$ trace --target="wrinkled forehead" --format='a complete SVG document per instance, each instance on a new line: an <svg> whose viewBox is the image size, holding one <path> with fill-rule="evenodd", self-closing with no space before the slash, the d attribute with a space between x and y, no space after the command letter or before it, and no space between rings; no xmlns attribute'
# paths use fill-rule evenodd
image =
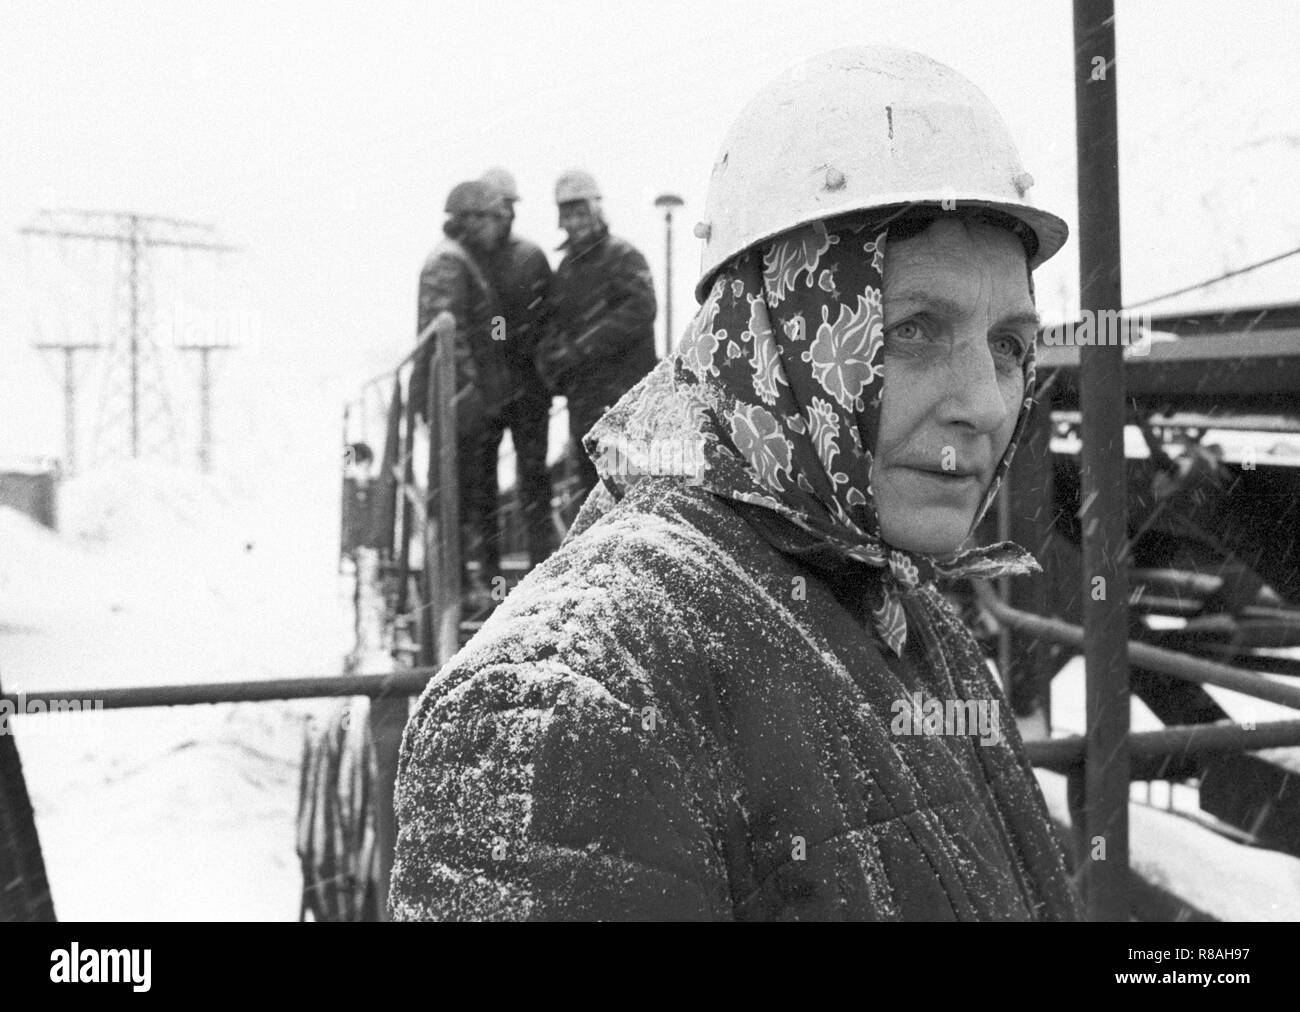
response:
<svg viewBox="0 0 1300 1012"><path fill-rule="evenodd" d="M890 231L883 268L882 291L887 316L918 304L930 304L943 308L947 315L987 314L996 319L1007 317L1036 320L1030 271L1024 247L1014 234L996 225L953 219L938 219L919 232Z"/></svg>

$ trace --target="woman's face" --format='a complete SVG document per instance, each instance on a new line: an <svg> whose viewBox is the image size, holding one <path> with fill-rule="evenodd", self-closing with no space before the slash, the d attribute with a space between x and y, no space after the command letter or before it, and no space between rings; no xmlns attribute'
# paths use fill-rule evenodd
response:
<svg viewBox="0 0 1300 1012"><path fill-rule="evenodd" d="M883 281L885 368L878 436L871 478L883 539L894 547L941 557L957 552L968 535L978 508L1013 433L1024 394L1023 365L1039 325L1029 290L1024 247L1011 233L992 226L941 218L917 236L888 244Z"/></svg>

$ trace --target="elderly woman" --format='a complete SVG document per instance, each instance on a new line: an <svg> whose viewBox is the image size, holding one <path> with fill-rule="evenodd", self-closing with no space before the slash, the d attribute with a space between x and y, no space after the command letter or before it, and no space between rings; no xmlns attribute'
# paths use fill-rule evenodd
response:
<svg viewBox="0 0 1300 1012"><path fill-rule="evenodd" d="M398 783L399 844L389 903L397 919L1072 919L1079 915L1055 836L1010 716L991 735L939 721L899 720L920 698L997 716L1002 699L977 646L934 587L935 576L1023 573L1034 561L1014 545L959 551L996 493L1030 409L1036 324L1030 271L1064 242L1064 223L1023 203L1027 181L1002 123L979 91L952 71L915 54L873 49L836 51L776 81L743 112L719 157L710 194L701 307L679 349L600 421L586 439L603 477L560 551L516 590L473 641L430 683L406 731ZM654 474L653 458L692 463L675 474Z"/></svg>

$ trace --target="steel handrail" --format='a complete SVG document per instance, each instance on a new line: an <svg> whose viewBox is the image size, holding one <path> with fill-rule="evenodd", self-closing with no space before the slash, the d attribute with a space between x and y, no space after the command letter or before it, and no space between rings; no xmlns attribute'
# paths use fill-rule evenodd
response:
<svg viewBox="0 0 1300 1012"><path fill-rule="evenodd" d="M22 693L0 693L0 699L18 707L38 702L45 704L47 713L69 713L77 711L52 708L52 703L95 703L97 709L123 709L186 705L255 702L351 696L376 698L417 695L439 669L435 667L418 667L382 674L360 675L341 674L276 679L89 689ZM31 715L29 710L16 709L15 716Z"/></svg>
<svg viewBox="0 0 1300 1012"><path fill-rule="evenodd" d="M1250 696L1300 710L1300 687L1273 682L1259 673L1229 666L1131 640L1128 649L1132 664L1143 669L1170 675L1186 681L1214 685ZM1019 610L1005 604L983 581L972 581L980 604L1001 623L1053 642L1080 648L1084 646L1084 631L1082 627L1056 619L1052 619Z"/></svg>
<svg viewBox="0 0 1300 1012"><path fill-rule="evenodd" d="M1230 723L1172 726L1154 731L1133 733L1129 737L1130 756L1134 759L1157 759L1190 757L1232 752L1245 752L1300 745L1300 719L1262 723L1248 727ZM1030 763L1036 766L1063 772L1083 764L1087 739L1083 736L1073 735L1068 737L1023 742Z"/></svg>

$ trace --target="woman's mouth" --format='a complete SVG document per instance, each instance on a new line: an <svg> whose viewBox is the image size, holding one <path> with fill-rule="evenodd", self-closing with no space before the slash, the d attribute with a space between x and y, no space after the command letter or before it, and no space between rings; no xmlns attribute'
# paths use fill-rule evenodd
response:
<svg viewBox="0 0 1300 1012"><path fill-rule="evenodd" d="M955 471L904 466L908 470L927 477L954 483L978 480L978 475L972 472Z"/></svg>
<svg viewBox="0 0 1300 1012"><path fill-rule="evenodd" d="M914 507L920 508L926 505L967 505L972 496L982 488L980 476L971 472L939 470L902 465L894 469L905 485L911 485L911 490L907 497Z"/></svg>

